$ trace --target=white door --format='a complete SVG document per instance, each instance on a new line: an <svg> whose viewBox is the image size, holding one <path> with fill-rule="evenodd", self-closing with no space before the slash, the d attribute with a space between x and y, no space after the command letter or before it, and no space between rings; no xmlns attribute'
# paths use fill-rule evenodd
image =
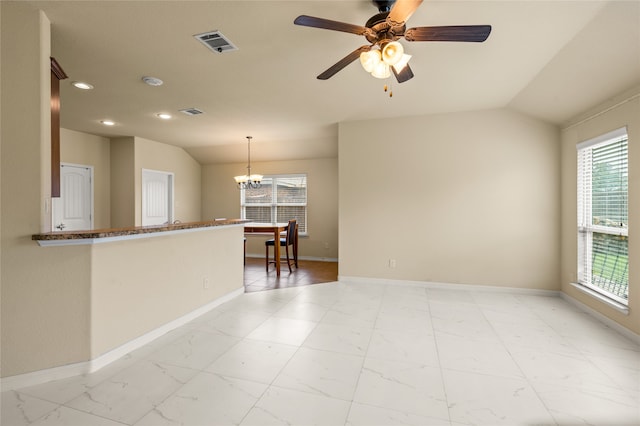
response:
<svg viewBox="0 0 640 426"><path fill-rule="evenodd" d="M173 221L173 174L167 172L142 169L142 226L159 225L170 223Z"/></svg>
<svg viewBox="0 0 640 426"><path fill-rule="evenodd" d="M93 187L92 182L93 168L89 166L76 165L70 164L61 164L60 168L60 197L52 198L52 224L54 232L55 231L89 230L93 228Z"/></svg>

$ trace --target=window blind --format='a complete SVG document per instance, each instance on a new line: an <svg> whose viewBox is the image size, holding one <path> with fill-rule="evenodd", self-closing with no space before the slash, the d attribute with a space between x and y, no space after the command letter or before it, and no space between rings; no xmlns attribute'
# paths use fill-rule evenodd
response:
<svg viewBox="0 0 640 426"><path fill-rule="evenodd" d="M300 233L307 233L307 177L303 174L295 175L275 175L263 177L260 188L249 188L241 191L241 209L242 218L257 222L269 223L278 222L286 222L291 219L296 219Z"/></svg>
<svg viewBox="0 0 640 426"><path fill-rule="evenodd" d="M626 303L628 296L628 138L625 129L620 129L603 136L578 145L578 276L579 283L589 287L618 301Z"/></svg>

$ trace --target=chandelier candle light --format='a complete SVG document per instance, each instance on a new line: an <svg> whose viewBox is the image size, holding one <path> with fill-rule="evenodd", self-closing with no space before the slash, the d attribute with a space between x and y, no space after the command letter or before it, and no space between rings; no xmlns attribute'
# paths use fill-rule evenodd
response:
<svg viewBox="0 0 640 426"><path fill-rule="evenodd" d="M240 176L235 176L234 179L238 185L238 189L259 188L261 185L262 175L256 174L251 174L250 151L250 143L253 136L247 136L248 144L248 157L247 174Z"/></svg>

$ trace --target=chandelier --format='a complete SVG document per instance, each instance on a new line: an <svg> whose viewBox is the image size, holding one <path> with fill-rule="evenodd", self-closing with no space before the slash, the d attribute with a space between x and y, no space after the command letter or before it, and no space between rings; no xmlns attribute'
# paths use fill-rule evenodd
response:
<svg viewBox="0 0 640 426"><path fill-rule="evenodd" d="M260 187L263 176L258 174L251 174L250 151L250 143L253 136L247 136L248 144L248 157L247 174L240 176L235 176L234 178L240 190L252 188L254 189Z"/></svg>

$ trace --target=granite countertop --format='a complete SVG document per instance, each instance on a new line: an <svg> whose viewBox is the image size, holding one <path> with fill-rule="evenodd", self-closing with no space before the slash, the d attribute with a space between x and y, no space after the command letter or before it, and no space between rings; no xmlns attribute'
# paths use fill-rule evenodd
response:
<svg viewBox="0 0 640 426"><path fill-rule="evenodd" d="M103 229L80 231L64 231L36 234L32 235L32 240L41 241L70 240L94 239L116 237L158 233L173 231L222 226L229 225L237 225L249 222L249 220L235 219L222 219L218 220L169 224L153 226L145 226Z"/></svg>

